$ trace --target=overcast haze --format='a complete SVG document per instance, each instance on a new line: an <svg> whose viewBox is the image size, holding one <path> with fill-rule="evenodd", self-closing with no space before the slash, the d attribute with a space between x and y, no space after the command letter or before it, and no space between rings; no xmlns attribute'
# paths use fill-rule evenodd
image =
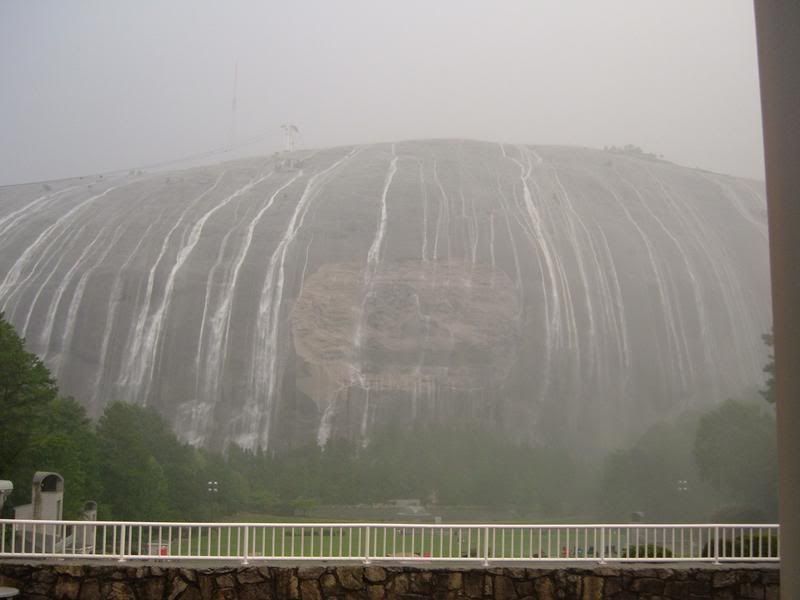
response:
<svg viewBox="0 0 800 600"><path fill-rule="evenodd" d="M748 0L559 2L553 1L450 1L156 2L39 2L3 0L0 13L0 184L55 178L140 166L224 147L230 140L234 66L239 63L235 143L257 136L264 138L237 153L266 153L282 148L281 122L297 123L306 147L425 138L456 137L508 142L593 146L634 144L681 164L750 177L764 177L752 2Z"/></svg>

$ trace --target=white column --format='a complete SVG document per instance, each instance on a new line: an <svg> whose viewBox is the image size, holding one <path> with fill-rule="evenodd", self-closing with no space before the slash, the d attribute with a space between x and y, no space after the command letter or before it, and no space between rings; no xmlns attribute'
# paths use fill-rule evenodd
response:
<svg viewBox="0 0 800 600"><path fill-rule="evenodd" d="M779 468L779 517L781 529L781 599L794 600L800 598L800 4L795 0L754 0L755 9L764 135L769 224L774 328Z"/></svg>

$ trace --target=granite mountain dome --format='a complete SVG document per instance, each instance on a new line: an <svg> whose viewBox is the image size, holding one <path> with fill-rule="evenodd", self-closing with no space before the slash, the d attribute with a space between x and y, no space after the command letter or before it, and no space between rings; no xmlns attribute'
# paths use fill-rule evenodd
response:
<svg viewBox="0 0 800 600"><path fill-rule="evenodd" d="M656 418L738 394L759 384L765 356L759 336L771 328L764 184L677 166L642 156L566 147L514 146L467 141L419 141L311 151L174 172L120 175L0 188L0 308L58 377L62 390L81 399L95 416L106 402L117 399L156 406L187 441L215 446L229 442L277 449L343 435L364 441L383 423L478 422L521 439L614 444Z"/></svg>

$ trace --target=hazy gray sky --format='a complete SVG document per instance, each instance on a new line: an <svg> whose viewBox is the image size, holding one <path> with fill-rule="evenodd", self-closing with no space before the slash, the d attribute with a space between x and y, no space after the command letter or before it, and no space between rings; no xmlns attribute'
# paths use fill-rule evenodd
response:
<svg viewBox="0 0 800 600"><path fill-rule="evenodd" d="M435 137L462 137L494 141L594 146L635 144L681 164L752 177L764 177L752 0L605 0L601 2L552 0L359 0L210 1L188 0L71 1L2 0L0 7L0 184L52 178L138 166L219 148L229 143L234 66L238 62L237 140L267 134L263 142L246 147L249 153L265 153L282 147L281 122L296 122L308 147Z"/></svg>

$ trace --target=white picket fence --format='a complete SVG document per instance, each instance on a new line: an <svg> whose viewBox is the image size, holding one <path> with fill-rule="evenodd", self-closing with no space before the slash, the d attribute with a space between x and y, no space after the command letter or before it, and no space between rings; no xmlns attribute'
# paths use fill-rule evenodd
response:
<svg viewBox="0 0 800 600"><path fill-rule="evenodd" d="M168 523L160 522L0 520L0 558L50 559L61 558L180 561L205 560L245 564L258 561L287 561L434 562L495 563L516 561L667 562L709 562L778 561L780 554L779 527L774 524L622 524L551 525L332 523Z"/></svg>

